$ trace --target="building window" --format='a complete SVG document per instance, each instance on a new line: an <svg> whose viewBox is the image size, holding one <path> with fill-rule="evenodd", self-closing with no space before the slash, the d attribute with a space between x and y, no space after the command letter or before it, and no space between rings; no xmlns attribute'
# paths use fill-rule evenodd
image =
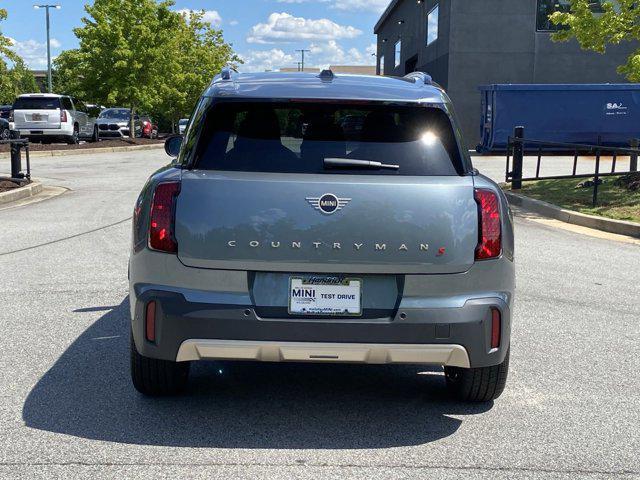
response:
<svg viewBox="0 0 640 480"><path fill-rule="evenodd" d="M561 12L566 13L570 12L571 7L570 0L538 0L537 5L537 23L536 25L537 31L548 32L553 32L567 28L565 26L553 24L549 18L550 15L556 12ZM603 12L602 4L603 0L590 1L590 8L594 14L598 14Z"/></svg>
<svg viewBox="0 0 640 480"><path fill-rule="evenodd" d="M384 75L384 55L380 55L379 60L379 73L380 75Z"/></svg>
<svg viewBox="0 0 640 480"><path fill-rule="evenodd" d="M395 43L394 52L394 68L396 68L400 66L401 60L401 41L400 39Z"/></svg>
<svg viewBox="0 0 640 480"><path fill-rule="evenodd" d="M439 9L439 5L437 5L428 13L427 21L426 45L429 45L435 41L438 37L438 31Z"/></svg>

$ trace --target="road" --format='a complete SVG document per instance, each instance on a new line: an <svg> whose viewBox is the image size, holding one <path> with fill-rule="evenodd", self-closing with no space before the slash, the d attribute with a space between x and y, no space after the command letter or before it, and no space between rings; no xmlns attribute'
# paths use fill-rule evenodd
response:
<svg viewBox="0 0 640 480"><path fill-rule="evenodd" d="M449 401L440 372L418 367L196 364L189 392L181 398L143 399L130 385L128 367L127 259L132 205L148 174L167 161L162 150L32 159L34 174L49 184L70 188L66 194L38 203L0 211L0 460L0 478L180 478L473 478L640 478L640 245L558 229L525 216L516 217L517 289L510 378L504 395L492 404L472 406ZM478 168L500 178L503 158L478 160Z"/></svg>

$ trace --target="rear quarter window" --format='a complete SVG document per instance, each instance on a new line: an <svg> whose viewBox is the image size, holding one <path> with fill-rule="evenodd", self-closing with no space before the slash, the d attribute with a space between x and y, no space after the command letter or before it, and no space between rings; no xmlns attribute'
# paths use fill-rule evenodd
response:
<svg viewBox="0 0 640 480"><path fill-rule="evenodd" d="M464 166L449 117L442 109L432 107L389 105L376 103L284 102L226 102L222 101L210 106L203 117L195 151L195 168L215 170L287 173L330 173L378 175L437 176L462 175ZM325 159L362 160L397 165L397 169L374 169L352 168L336 170L325 167Z"/></svg>

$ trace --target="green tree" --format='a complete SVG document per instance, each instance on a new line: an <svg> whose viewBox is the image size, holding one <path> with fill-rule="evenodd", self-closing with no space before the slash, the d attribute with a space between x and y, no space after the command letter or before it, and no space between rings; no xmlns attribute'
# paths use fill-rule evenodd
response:
<svg viewBox="0 0 640 480"><path fill-rule="evenodd" d="M24 93L37 93L41 91L37 83L33 72L27 67L22 59L19 59L14 62L14 66L10 71L16 91L16 95Z"/></svg>
<svg viewBox="0 0 640 480"><path fill-rule="evenodd" d="M179 27L180 16L168 9L173 5L173 1L137 0L95 0L92 5L85 5L87 16L82 19L83 26L73 30L79 41L79 48L63 57L57 64L60 76L64 76L65 80L60 79L61 84L74 93L83 93L94 101L109 105L120 105L129 107L132 111L130 135L134 136L133 115L141 109L152 109L157 100L157 89L162 80L161 74L175 61L166 50L166 45L171 44L173 32ZM77 76L75 80L69 80L69 74Z"/></svg>
<svg viewBox="0 0 640 480"><path fill-rule="evenodd" d="M17 95L24 93L30 93L39 91L38 87L32 72L26 67L23 60L11 49L12 41L0 32L0 103L12 103ZM0 22L8 17L5 9L0 9ZM7 59L12 65L11 69L6 61Z"/></svg>
<svg viewBox="0 0 640 480"><path fill-rule="evenodd" d="M12 44L11 40L3 35L0 28L0 102L3 103L13 101L12 96L14 92L13 80L9 74L9 70L5 58L11 61L15 61L19 58L11 48ZM0 8L0 23L7 18L7 10Z"/></svg>
<svg viewBox="0 0 640 480"><path fill-rule="evenodd" d="M179 26L173 33L172 41L167 50L173 56L175 61L170 64L166 64L167 69L163 73L164 82L158 88L158 102L155 107L154 113L169 120L173 132L179 119L188 116L193 109L199 97L211 80L221 69L225 64L237 64L242 61L234 54L230 45L224 42L222 31L212 28L211 24L203 20L204 11L194 11L180 17Z"/></svg>
<svg viewBox="0 0 640 480"><path fill-rule="evenodd" d="M565 41L575 38L583 48L605 54L607 45L618 44L625 41L640 41L640 18L637 0L620 0L599 2L598 9L594 12L594 2L590 0L570 0L570 12L555 12L550 16L551 22L564 28L552 35L555 41ZM619 67L618 72L624 75L632 82L640 82L640 48L630 55L626 64Z"/></svg>
<svg viewBox="0 0 640 480"><path fill-rule="evenodd" d="M171 0L95 0L93 4L85 6L87 17L82 19L83 26L73 30L79 41L79 49L64 51L55 61L54 82L57 90L105 105L119 105L131 108L133 112L143 110L171 119L172 123L182 116L190 112L205 86L224 63L240 61L233 54L231 47L223 41L222 32L202 20L203 12L190 13L188 18L170 9L175 3ZM133 136L133 114L131 130Z"/></svg>

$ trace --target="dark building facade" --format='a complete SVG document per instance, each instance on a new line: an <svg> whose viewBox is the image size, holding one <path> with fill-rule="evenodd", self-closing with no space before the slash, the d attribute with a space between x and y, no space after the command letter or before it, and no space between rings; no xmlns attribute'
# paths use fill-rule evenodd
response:
<svg viewBox="0 0 640 480"><path fill-rule="evenodd" d="M550 40L554 27L548 20L548 15L557 9L568 10L568 0L392 0L375 27L374 32L377 36L378 74L401 76L414 70L425 71L446 89L453 101L469 146L474 147L479 140L481 103L478 85L498 83L622 83L626 80L616 70L638 45L629 43L608 47L605 55L582 50L575 41L557 43ZM599 11L599 2L592 2L594 12Z"/></svg>

